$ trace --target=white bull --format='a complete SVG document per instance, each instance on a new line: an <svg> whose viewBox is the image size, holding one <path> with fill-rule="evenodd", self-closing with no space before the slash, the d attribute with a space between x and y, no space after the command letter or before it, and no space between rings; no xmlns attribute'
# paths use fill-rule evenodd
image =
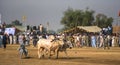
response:
<svg viewBox="0 0 120 65"><path fill-rule="evenodd" d="M59 48L63 46L64 42L63 40L56 40L52 41L51 39L39 39L38 44L37 42L38 50L38 57L41 58L45 53L45 51L47 51L50 59L51 54L51 51L54 51L57 56L55 57L58 58L58 50L61 49Z"/></svg>

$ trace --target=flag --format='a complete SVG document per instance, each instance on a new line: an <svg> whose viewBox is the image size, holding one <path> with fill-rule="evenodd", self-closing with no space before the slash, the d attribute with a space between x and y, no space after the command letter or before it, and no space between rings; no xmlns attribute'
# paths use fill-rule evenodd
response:
<svg viewBox="0 0 120 65"><path fill-rule="evenodd" d="M49 22L47 22L47 32L50 33L48 32L49 28Z"/></svg>
<svg viewBox="0 0 120 65"><path fill-rule="evenodd" d="M26 16L22 16L22 21L25 22L26 20Z"/></svg>
<svg viewBox="0 0 120 65"><path fill-rule="evenodd" d="M118 16L120 16L120 12L119 10Z"/></svg>
<svg viewBox="0 0 120 65"><path fill-rule="evenodd" d="M0 25L1 23L1 13L0 15Z"/></svg>
<svg viewBox="0 0 120 65"><path fill-rule="evenodd" d="M47 26L49 26L49 22L47 22Z"/></svg>

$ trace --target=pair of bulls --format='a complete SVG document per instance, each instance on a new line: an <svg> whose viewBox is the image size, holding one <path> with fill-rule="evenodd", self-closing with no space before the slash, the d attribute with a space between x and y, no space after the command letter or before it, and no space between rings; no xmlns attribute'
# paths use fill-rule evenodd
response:
<svg viewBox="0 0 120 65"><path fill-rule="evenodd" d="M58 58L59 52L60 52L64 51L66 55L67 56L68 56L67 53L66 49L68 48L72 48L72 43L71 45L70 41L66 41L58 39L53 40L49 39L39 39L38 44L37 42L38 50L38 58L44 57L43 56L47 53L50 59L51 57L51 52L55 52L54 53L56 56L56 60Z"/></svg>

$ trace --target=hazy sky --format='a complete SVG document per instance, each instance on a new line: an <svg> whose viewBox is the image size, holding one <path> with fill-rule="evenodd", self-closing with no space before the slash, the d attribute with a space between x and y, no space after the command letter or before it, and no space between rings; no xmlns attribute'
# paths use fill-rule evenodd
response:
<svg viewBox="0 0 120 65"><path fill-rule="evenodd" d="M0 14L2 15L1 20L2 18L2 22L11 23L11 21L13 21L17 19L17 20L22 21L22 16L26 16L26 22L24 22L24 24L35 25L44 24L42 25L46 27L46 23L49 22L50 27L49 29L57 30L58 29L62 28L62 25L60 23L61 19L63 16L63 12L67 10L68 8L69 7L75 9L85 10L86 8L87 7L88 7L93 10L96 12L94 13L102 13L108 16L108 17L112 17L116 20L113 21L117 21L118 15L119 10L120 12L120 0L0 0Z"/></svg>

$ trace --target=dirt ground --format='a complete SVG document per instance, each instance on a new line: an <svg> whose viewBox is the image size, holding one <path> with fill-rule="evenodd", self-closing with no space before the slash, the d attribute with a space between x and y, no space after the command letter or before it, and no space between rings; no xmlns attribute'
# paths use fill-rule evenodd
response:
<svg viewBox="0 0 120 65"><path fill-rule="evenodd" d="M60 52L59 57L59 59L55 59L55 56L52 56L51 59L47 59L49 58L46 56L44 57L46 58L38 59L37 54L37 48L32 48L34 47L30 46L27 47L29 54L28 58L24 58L23 56L23 59L20 59L17 48L18 48L19 45L7 45L7 48L5 50L2 48L0 48L0 65L120 65L120 48L118 47L113 47L109 49L111 50L103 50L102 48L98 49L89 47L79 48L67 49L68 54L69 58L67 58L64 52Z"/></svg>

